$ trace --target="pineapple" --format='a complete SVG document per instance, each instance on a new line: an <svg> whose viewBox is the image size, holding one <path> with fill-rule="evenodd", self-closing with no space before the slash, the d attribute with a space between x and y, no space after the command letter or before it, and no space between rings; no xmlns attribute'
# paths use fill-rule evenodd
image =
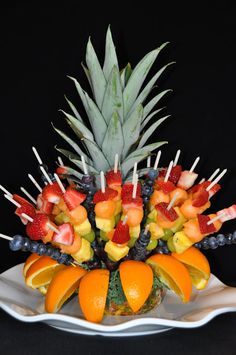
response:
<svg viewBox="0 0 236 355"><path fill-rule="evenodd" d="M167 64L158 71L144 87L143 84L153 64L161 50L168 44L166 43L148 53L132 70L130 63L120 71L115 48L109 26L106 34L105 59L102 68L89 38L86 51L86 63L87 67L83 66L86 75L90 85L93 98L84 90L75 78L69 77L74 83L89 120L90 127L86 126L85 121L73 103L66 98L72 113L62 111L67 122L78 138L77 142L74 141L62 131L54 127L58 134L74 149L75 153L64 149L56 148L81 170L83 169L81 158L83 154L90 173L96 175L102 170L106 171L113 168L115 153L119 154L121 171L125 180L136 161L138 163L146 158L156 149L167 142L163 141L145 145L147 140L161 123L165 121L168 116L160 118L150 125L151 120L161 109L152 111L154 107L169 90L161 91L147 103L147 98L158 78L171 63ZM80 179L83 175L75 169L68 168L67 175L73 175Z"/></svg>

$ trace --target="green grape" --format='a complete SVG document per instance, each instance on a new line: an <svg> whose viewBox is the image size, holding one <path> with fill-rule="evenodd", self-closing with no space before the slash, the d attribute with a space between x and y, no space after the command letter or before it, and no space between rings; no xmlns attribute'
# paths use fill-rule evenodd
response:
<svg viewBox="0 0 236 355"><path fill-rule="evenodd" d="M167 241L169 238L173 236L173 233L171 229L164 229L164 236L161 237L162 240Z"/></svg>
<svg viewBox="0 0 236 355"><path fill-rule="evenodd" d="M173 241L173 237L170 237L167 241L167 245L168 247L171 252L175 252L176 251L175 248Z"/></svg>
<svg viewBox="0 0 236 355"><path fill-rule="evenodd" d="M91 231L87 234L82 237L91 243L93 242L95 238L95 234L93 230L91 228Z"/></svg>
<svg viewBox="0 0 236 355"><path fill-rule="evenodd" d="M158 243L156 239L150 239L150 241L146 248L148 250L152 250L156 248Z"/></svg>

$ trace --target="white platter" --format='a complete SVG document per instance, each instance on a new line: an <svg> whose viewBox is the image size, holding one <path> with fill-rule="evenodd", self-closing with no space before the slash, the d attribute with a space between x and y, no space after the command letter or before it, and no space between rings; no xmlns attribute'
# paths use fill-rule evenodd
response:
<svg viewBox="0 0 236 355"><path fill-rule="evenodd" d="M58 314L49 314L44 312L44 297L36 291L32 290L25 286L22 271L23 264L19 264L11 268L0 275L0 307L9 314L20 321L27 322L43 322L51 326L61 330L79 334L109 336L123 337L128 336L138 336L158 333L170 330L172 328L195 328L205 324L218 315L223 313L236 311L236 288L230 287L225 285L212 274L207 289L199 292L193 291L191 301L187 304L183 304L175 295L168 291L159 307L144 315L136 316L106 316L101 324L96 324L86 321L83 316L76 298L71 299Z"/></svg>

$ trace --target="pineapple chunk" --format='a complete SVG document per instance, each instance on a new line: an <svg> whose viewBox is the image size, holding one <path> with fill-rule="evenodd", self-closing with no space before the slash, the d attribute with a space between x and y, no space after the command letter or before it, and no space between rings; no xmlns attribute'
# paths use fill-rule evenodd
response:
<svg viewBox="0 0 236 355"><path fill-rule="evenodd" d="M114 215L116 216L117 215L121 213L122 209L122 202L123 201L120 200L116 201L116 207Z"/></svg>
<svg viewBox="0 0 236 355"><path fill-rule="evenodd" d="M90 233L91 229L91 225L88 219L86 219L83 223L74 225L74 231L80 235L83 236L89 233Z"/></svg>
<svg viewBox="0 0 236 355"><path fill-rule="evenodd" d="M176 233L175 234L173 237L173 244L177 253L182 253L186 250L193 245L193 241L192 243L183 231L181 231Z"/></svg>
<svg viewBox="0 0 236 355"><path fill-rule="evenodd" d="M82 237L82 241L81 246L78 252L74 254L72 254L72 256L77 262L81 263L85 261L88 261L93 255L93 249L92 251L90 242L83 238Z"/></svg>
<svg viewBox="0 0 236 355"><path fill-rule="evenodd" d="M140 233L140 224L134 227L129 227L129 233L131 238L138 238Z"/></svg>
<svg viewBox="0 0 236 355"><path fill-rule="evenodd" d="M157 215L157 211L155 208L148 214L148 218L154 222L156 222Z"/></svg>
<svg viewBox="0 0 236 355"><path fill-rule="evenodd" d="M162 228L157 225L156 223L152 222L153 223L149 223L149 231L151 234L151 239L155 239L153 240L159 239L164 236L164 232Z"/></svg>
<svg viewBox="0 0 236 355"><path fill-rule="evenodd" d="M107 242L105 246L105 250L109 256L110 256L112 260L117 261L118 261L128 254L129 250L129 247L127 246L118 246L110 240L110 241Z"/></svg>
<svg viewBox="0 0 236 355"><path fill-rule="evenodd" d="M105 232L109 232L110 231L114 228L115 224L115 220L113 216L111 219L107 219L96 217L95 218L97 228Z"/></svg>

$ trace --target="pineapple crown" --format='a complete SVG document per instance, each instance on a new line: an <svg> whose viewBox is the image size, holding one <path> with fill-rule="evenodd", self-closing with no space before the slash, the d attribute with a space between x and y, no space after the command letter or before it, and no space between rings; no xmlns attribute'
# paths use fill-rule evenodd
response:
<svg viewBox="0 0 236 355"><path fill-rule="evenodd" d="M147 158L156 149L168 142L162 141L145 145L148 139L161 123L167 119L169 115L160 118L151 124L150 123L162 109L153 110L162 98L171 89L160 92L147 103L147 98L159 77L172 62L159 69L146 85L143 85L150 70L159 53L169 43L167 42L145 55L133 70L129 62L120 72L117 56L110 29L108 26L105 47L105 57L103 67L101 66L89 37L86 50L86 66L82 65L92 91L93 98L84 90L76 79L68 76L74 83L88 118L91 128L88 128L74 104L66 98L72 113L62 111L67 122L78 138L77 143L63 132L54 127L57 133L74 149L75 153L56 147L56 149L64 155L82 171L83 167L80 156L84 156L90 174L98 174L101 170L106 171L113 168L115 154L119 154L120 166L124 180L128 178L130 171L136 162L138 163ZM74 169L70 168L71 174L81 178L82 174Z"/></svg>

